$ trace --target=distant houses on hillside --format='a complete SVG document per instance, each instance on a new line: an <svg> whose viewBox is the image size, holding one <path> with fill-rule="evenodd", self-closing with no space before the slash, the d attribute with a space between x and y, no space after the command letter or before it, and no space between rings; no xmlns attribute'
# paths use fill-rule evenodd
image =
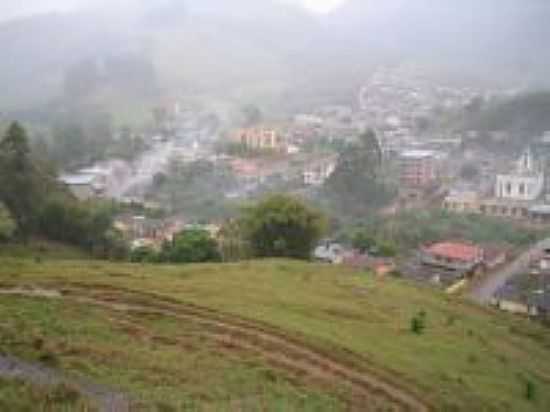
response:
<svg viewBox="0 0 550 412"><path fill-rule="evenodd" d="M534 145L538 149L535 151L532 147L528 147L507 171L497 172L492 177L494 184L492 192L488 195L478 190L470 189L452 188L443 203L443 208L453 213L466 213L528 221L538 224L550 223L550 205L546 203L550 193L548 183L550 176L545 176L550 162L550 143L546 153L541 149L540 145L546 146L542 138L540 142Z"/></svg>

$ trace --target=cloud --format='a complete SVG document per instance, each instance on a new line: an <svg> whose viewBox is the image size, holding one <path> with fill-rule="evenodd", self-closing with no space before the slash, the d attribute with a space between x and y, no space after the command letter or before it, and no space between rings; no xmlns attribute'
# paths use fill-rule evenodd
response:
<svg viewBox="0 0 550 412"><path fill-rule="evenodd" d="M22 2L10 1L0 1L0 20L6 20L31 14L58 11L68 11L96 4L101 4L102 0L26 0ZM329 11L347 0L279 0L287 3L302 4L311 11L323 13ZM122 2L128 0L111 0L110 4L117 2Z"/></svg>

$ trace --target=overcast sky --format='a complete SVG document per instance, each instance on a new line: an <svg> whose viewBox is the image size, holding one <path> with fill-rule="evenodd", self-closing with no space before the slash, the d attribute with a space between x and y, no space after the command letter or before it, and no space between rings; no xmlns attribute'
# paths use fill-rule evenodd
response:
<svg viewBox="0 0 550 412"><path fill-rule="evenodd" d="M6 20L11 18L33 13L52 11L58 11L69 10L88 5L93 2L105 0L25 0L21 1L5 0L0 0L0 20ZM345 1L346 0L279 0L291 3L301 3L309 9L313 11L322 13L327 12ZM111 0L111 3L120 0Z"/></svg>

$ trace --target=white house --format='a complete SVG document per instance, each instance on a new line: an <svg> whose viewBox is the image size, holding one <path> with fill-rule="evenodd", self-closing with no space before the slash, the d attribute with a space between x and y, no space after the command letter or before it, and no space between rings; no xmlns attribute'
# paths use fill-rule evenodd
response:
<svg viewBox="0 0 550 412"><path fill-rule="evenodd" d="M332 155L324 158L317 159L308 164L304 167L303 176L304 184L311 186L322 186L327 179L333 174L336 168L337 157Z"/></svg>
<svg viewBox="0 0 550 412"><path fill-rule="evenodd" d="M496 198L524 201L533 201L540 197L544 189L544 174L540 165L536 162L530 149L527 149L520 158L514 172L507 174L499 174L496 179L495 194Z"/></svg>
<svg viewBox="0 0 550 412"><path fill-rule="evenodd" d="M324 241L317 247L315 249L313 253L314 258L319 261L335 264L339 264L343 261L345 250L343 246L337 243L334 243L330 241Z"/></svg>
<svg viewBox="0 0 550 412"><path fill-rule="evenodd" d="M92 174L64 174L59 177L60 182L68 187L71 192L80 200L87 200L94 197L99 196L103 193L104 186L97 182L96 176Z"/></svg>

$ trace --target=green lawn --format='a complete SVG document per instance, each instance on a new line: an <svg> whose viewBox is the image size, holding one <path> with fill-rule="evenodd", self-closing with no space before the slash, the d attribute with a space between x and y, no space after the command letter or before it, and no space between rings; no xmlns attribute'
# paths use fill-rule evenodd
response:
<svg viewBox="0 0 550 412"><path fill-rule="evenodd" d="M44 259L50 259L57 260L61 259L66 260L81 259L88 259L91 257L80 249L72 246L68 246L60 243L45 240L33 239L28 244L16 243L0 243L0 258Z"/></svg>
<svg viewBox="0 0 550 412"><path fill-rule="evenodd" d="M224 265L154 266L75 261L37 263L13 259L0 260L0 283L7 285L39 285L59 288L70 282L91 286L106 285L150 293L188 303L192 303L268 324L343 358L352 353L362 356L377 374L414 392L437 410L504 411L550 411L550 331L534 323L475 306L432 290L395 280L376 281L370 275L350 272L340 268L287 261L267 261ZM273 405L284 401L300 411L304 397L312 401L307 405L331 405L332 410L340 407L328 390L298 383L247 354L228 356L216 344L196 340L196 326L167 319L141 319L140 324L162 335L184 339L190 350L183 351L169 343L151 342L124 327L125 319L103 309L59 301L0 296L2 347L26 358L38 359L46 349L63 369L142 394L149 401L199 399L214 404L230 397L241 399L259 393ZM410 331L411 318L421 311L426 312L426 329L420 336ZM10 334L24 337L27 346L10 344ZM526 400L527 381L534 383L535 399ZM39 336L46 344L37 352L31 343Z"/></svg>

